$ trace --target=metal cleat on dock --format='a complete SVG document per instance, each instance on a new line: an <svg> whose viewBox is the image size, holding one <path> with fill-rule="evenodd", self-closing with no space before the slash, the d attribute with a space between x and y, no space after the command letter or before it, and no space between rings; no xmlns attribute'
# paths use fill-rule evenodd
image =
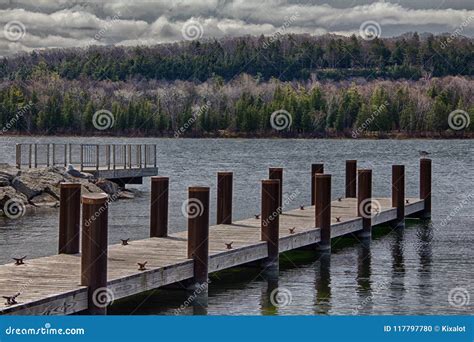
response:
<svg viewBox="0 0 474 342"><path fill-rule="evenodd" d="M295 232L296 227L292 227L294 228L289 228L289 232L290 234L294 234Z"/></svg>
<svg viewBox="0 0 474 342"><path fill-rule="evenodd" d="M11 296L2 296L3 298L7 300L8 301L4 304L7 305L14 305L19 303L16 300L16 298L21 294L19 293L15 294L17 295Z"/></svg>
<svg viewBox="0 0 474 342"><path fill-rule="evenodd" d="M337 201L338 199L338 202L341 202L342 201L342 197L338 197Z"/></svg>
<svg viewBox="0 0 474 342"><path fill-rule="evenodd" d="M145 263L136 263L139 265L139 269L138 270L142 271L146 270L146 267L145 267L147 263L147 261L143 262Z"/></svg>
<svg viewBox="0 0 474 342"><path fill-rule="evenodd" d="M11 259L15 260L15 265L23 265L24 263L24 259L27 257L25 256L21 258L13 258Z"/></svg>
<svg viewBox="0 0 474 342"><path fill-rule="evenodd" d="M301 204L300 209L300 210L304 210L305 209L303 204L302 206Z"/></svg>
<svg viewBox="0 0 474 342"><path fill-rule="evenodd" d="M227 249L232 249L233 247L232 246L233 242L229 242L231 243L225 243Z"/></svg>
<svg viewBox="0 0 474 342"><path fill-rule="evenodd" d="M341 222L341 217L339 216L337 217L336 218L336 222Z"/></svg>
<svg viewBox="0 0 474 342"><path fill-rule="evenodd" d="M131 239L129 238L125 239L119 239L122 241L122 245L125 246L125 245L129 245L128 241Z"/></svg>
<svg viewBox="0 0 474 342"><path fill-rule="evenodd" d="M255 218L258 219L260 218L260 214L255 214Z"/></svg>

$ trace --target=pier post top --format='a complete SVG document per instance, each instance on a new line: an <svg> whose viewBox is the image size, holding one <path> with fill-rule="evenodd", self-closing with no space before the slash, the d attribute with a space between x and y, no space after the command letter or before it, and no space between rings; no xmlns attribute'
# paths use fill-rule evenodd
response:
<svg viewBox="0 0 474 342"><path fill-rule="evenodd" d="M429 158L421 158L420 161L420 163L430 163L433 161Z"/></svg>
<svg viewBox="0 0 474 342"><path fill-rule="evenodd" d="M60 182L60 188L81 188L81 183L66 182L62 182L61 184Z"/></svg>
<svg viewBox="0 0 474 342"><path fill-rule="evenodd" d="M262 184L279 184L280 182L280 180L278 179L264 179L263 181L262 179Z"/></svg>
<svg viewBox="0 0 474 342"><path fill-rule="evenodd" d="M152 176L151 179L152 182L164 181L168 181L169 179L169 177L163 176Z"/></svg>
<svg viewBox="0 0 474 342"><path fill-rule="evenodd" d="M316 174L315 177L318 178L324 178L322 179L327 178L331 178L331 174Z"/></svg>
<svg viewBox="0 0 474 342"><path fill-rule="evenodd" d="M188 189L188 191L197 192L209 192L210 190L210 188L209 187L199 186L190 186Z"/></svg>
<svg viewBox="0 0 474 342"><path fill-rule="evenodd" d="M361 173L371 173L372 171L372 169L358 169L358 172Z"/></svg>
<svg viewBox="0 0 474 342"><path fill-rule="evenodd" d="M220 171L216 173L219 175L233 175L233 172L229 171Z"/></svg>
<svg viewBox="0 0 474 342"><path fill-rule="evenodd" d="M283 167L270 167L269 170L276 171L283 171Z"/></svg>
<svg viewBox="0 0 474 342"><path fill-rule="evenodd" d="M104 203L108 200L109 196L107 194L103 193L89 193L91 194L86 194L82 195L82 203L85 204L100 204Z"/></svg>
<svg viewBox="0 0 474 342"><path fill-rule="evenodd" d="M347 162L345 163L356 163L357 161L358 160L350 159L345 161Z"/></svg>

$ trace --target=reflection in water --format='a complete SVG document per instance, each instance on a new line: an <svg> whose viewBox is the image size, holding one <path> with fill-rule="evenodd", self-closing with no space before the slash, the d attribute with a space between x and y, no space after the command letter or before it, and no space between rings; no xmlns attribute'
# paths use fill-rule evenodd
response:
<svg viewBox="0 0 474 342"><path fill-rule="evenodd" d="M392 293L393 297L403 298L405 291L405 270L404 249L404 245L405 229L397 229L393 231L395 236L392 246L392 261L391 284L390 289Z"/></svg>
<svg viewBox="0 0 474 342"><path fill-rule="evenodd" d="M361 244L357 246L358 250L358 272L357 279L359 299L361 303L359 309L371 311L372 307L372 302L371 271L371 238L368 239L361 239L360 243Z"/></svg>
<svg viewBox="0 0 474 342"><path fill-rule="evenodd" d="M197 296L192 301L191 303L193 315L207 315L208 313L208 292L207 290L198 294L197 295L195 291L187 291L190 297L192 298L192 296Z"/></svg>
<svg viewBox="0 0 474 342"><path fill-rule="evenodd" d="M262 315L278 315L278 307L273 304L278 302L276 300L279 284L278 279L279 281L279 275L272 272L262 272L261 276L264 281L262 284L261 300L260 305L261 303L261 311Z"/></svg>
<svg viewBox="0 0 474 342"><path fill-rule="evenodd" d="M423 307L427 306L428 304L427 298L432 297L434 289L431 281L432 271L432 250L433 228L430 220L421 220L416 233L417 238L416 245L417 252L419 259L418 275L419 279L419 299Z"/></svg>
<svg viewBox="0 0 474 342"><path fill-rule="evenodd" d="M320 252L318 261L315 264L315 275L316 295L315 310L315 314L328 314L330 309L331 293L331 279L330 270L331 254L327 252Z"/></svg>

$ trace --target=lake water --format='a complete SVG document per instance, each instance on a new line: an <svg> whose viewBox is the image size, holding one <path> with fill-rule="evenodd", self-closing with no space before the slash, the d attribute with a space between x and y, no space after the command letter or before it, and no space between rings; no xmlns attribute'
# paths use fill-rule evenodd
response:
<svg viewBox="0 0 474 342"><path fill-rule="evenodd" d="M170 231L186 230L186 221L181 212L181 205L187 196L187 187L193 185L211 186L211 223L215 223L216 171L234 171L234 219L244 219L259 211L260 180L267 177L269 166L284 166L284 195L299 194L285 209L293 209L310 201L310 163L324 162L326 171L333 175L333 199L344 194L344 168L346 159L358 159L359 167L373 168L373 194L390 197L391 164L406 164L407 196L418 196L418 150L432 151L433 167L433 209L431 221L410 220L402 234L381 228L369 247L347 239L338 240L331 256L320 258L310 252L284 255L278 283L261 276L258 269L232 270L213 277L210 285L207 309L197 305L184 309L182 314L239 315L303 314L472 314L474 310L474 181L474 142L466 140L439 141L419 140L319 140L175 139L26 137L18 138L0 137L0 162L14 163L15 142L83 143L129 143L157 143L159 175L170 176ZM30 258L57 253L58 211L49 211L33 216L27 215L17 220L0 220L0 262L7 263L13 256L26 255ZM109 243L117 243L120 238L140 239L148 237L149 179L145 179L144 185L131 186L142 191L135 200L112 203L109 213ZM111 314L172 314L190 295L184 291L172 290L158 290L129 300L116 302L110 309ZM286 288L292 297L289 305L274 307L268 299L274 287Z"/></svg>

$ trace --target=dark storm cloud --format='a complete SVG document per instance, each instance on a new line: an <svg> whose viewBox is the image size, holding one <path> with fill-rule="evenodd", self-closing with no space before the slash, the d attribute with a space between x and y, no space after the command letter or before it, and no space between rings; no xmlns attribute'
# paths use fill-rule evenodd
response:
<svg viewBox="0 0 474 342"><path fill-rule="evenodd" d="M437 33L457 33L468 36L474 36L474 2L470 0L402 0L397 2L358 0L297 1L265 0L258 1L228 0L135 1L127 0L90 1L38 0L34 1L20 0L0 0L0 32L0 55L7 55L20 51L52 47L78 47L93 44L103 45L110 44L124 45L153 44L187 39L245 35L273 34L284 26L286 32L317 34L332 33L347 35L358 34L362 23L374 20L380 27L382 36L391 36L413 31Z"/></svg>

